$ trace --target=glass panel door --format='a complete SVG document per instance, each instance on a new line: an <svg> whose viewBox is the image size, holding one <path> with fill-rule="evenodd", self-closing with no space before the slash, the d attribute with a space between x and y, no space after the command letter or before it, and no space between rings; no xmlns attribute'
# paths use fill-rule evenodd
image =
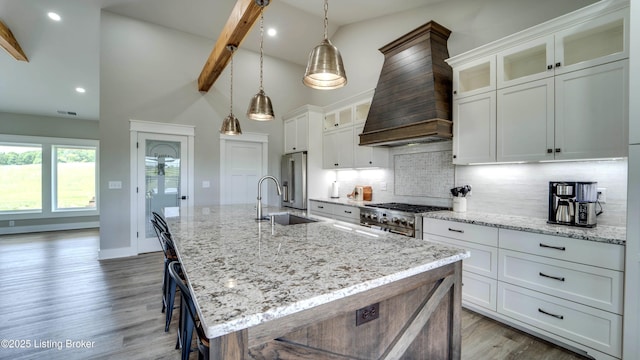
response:
<svg viewBox="0 0 640 360"><path fill-rule="evenodd" d="M153 212L157 212L167 218L179 215L179 209L183 201L187 200L187 165L182 159L186 159L187 145L187 136L179 136L142 133L138 135L138 197L139 201L138 216L139 220L138 231L138 253L157 251L161 250L160 245L150 221ZM144 202L144 209L141 207Z"/></svg>

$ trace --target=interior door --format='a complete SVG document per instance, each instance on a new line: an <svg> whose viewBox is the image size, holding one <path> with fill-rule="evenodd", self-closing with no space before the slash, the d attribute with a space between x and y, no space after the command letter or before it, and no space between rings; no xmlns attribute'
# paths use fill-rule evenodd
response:
<svg viewBox="0 0 640 360"><path fill-rule="evenodd" d="M150 223L151 215L154 211L163 215L167 218L178 215L178 208L188 200L188 175L187 136L170 135L147 133L138 133L138 140L137 182L138 206L138 253L152 252L161 250L160 244Z"/></svg>
<svg viewBox="0 0 640 360"><path fill-rule="evenodd" d="M225 188L221 189L222 194L221 199L224 204L256 204L257 198L257 184L264 171L262 164L262 144L257 142L243 141L232 141L226 140L224 178ZM268 203L268 197L265 190L266 186L263 190L263 203Z"/></svg>

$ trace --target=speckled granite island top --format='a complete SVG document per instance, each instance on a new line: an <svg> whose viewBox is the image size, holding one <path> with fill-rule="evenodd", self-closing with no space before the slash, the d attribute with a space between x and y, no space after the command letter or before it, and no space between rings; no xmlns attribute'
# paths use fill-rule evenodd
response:
<svg viewBox="0 0 640 360"><path fill-rule="evenodd" d="M167 219L182 263L193 291L208 338L214 338L355 294L468 258L470 254L464 250L330 220L287 226L276 224L272 227L269 222L255 222L255 206L239 205L225 205L214 207L201 207L183 211L180 217ZM283 211L295 212L290 209L265 209L265 214Z"/></svg>
<svg viewBox="0 0 640 360"><path fill-rule="evenodd" d="M524 231L579 239L591 241L603 242L620 245L625 245L626 237L626 228L622 227L599 225L593 228L584 228L552 224L548 224L545 219L507 215L473 212L466 212L460 213L449 211L438 211L438 212L423 213L424 217L445 220L455 221L487 226L496 227L520 231Z"/></svg>

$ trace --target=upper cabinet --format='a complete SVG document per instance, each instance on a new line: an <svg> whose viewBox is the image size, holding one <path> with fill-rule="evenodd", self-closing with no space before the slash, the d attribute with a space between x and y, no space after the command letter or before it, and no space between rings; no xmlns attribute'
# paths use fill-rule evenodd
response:
<svg viewBox="0 0 640 360"><path fill-rule="evenodd" d="M627 155L626 141L628 134L628 102L629 10L627 2L620 0L597 3L448 60L454 71L454 116L453 161L456 165L483 162L512 162L554 160L570 160L621 157Z"/></svg>
<svg viewBox="0 0 640 360"><path fill-rule="evenodd" d="M349 126L353 125L353 106L349 106L344 108L334 111L326 113L324 120L323 127L324 131L330 131L335 130Z"/></svg>
<svg viewBox="0 0 640 360"><path fill-rule="evenodd" d="M283 152L288 153L308 150L308 135L309 117L307 113L284 120L284 144L285 148Z"/></svg>
<svg viewBox="0 0 640 360"><path fill-rule="evenodd" d="M496 58L494 54L480 59L475 60L460 66L453 68L453 99L456 99L496 90Z"/></svg>
<svg viewBox="0 0 640 360"><path fill-rule="evenodd" d="M502 51L497 54L497 85L498 89L590 67L627 58L629 53L628 44L628 10L619 10L606 15L530 41L514 46Z"/></svg>
<svg viewBox="0 0 640 360"><path fill-rule="evenodd" d="M327 111L325 115L323 138L323 168L330 169L388 167L388 149L383 147L369 146L359 146L360 140L359 136L362 132L370 108L373 90L359 95L354 98L346 99L338 104L330 107L337 110Z"/></svg>

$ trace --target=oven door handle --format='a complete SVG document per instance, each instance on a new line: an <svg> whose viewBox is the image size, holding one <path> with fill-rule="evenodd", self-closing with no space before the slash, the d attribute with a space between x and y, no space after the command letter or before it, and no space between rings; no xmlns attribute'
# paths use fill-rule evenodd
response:
<svg viewBox="0 0 640 360"><path fill-rule="evenodd" d="M411 232L403 232L391 229L387 230L391 233L407 236L411 236Z"/></svg>

